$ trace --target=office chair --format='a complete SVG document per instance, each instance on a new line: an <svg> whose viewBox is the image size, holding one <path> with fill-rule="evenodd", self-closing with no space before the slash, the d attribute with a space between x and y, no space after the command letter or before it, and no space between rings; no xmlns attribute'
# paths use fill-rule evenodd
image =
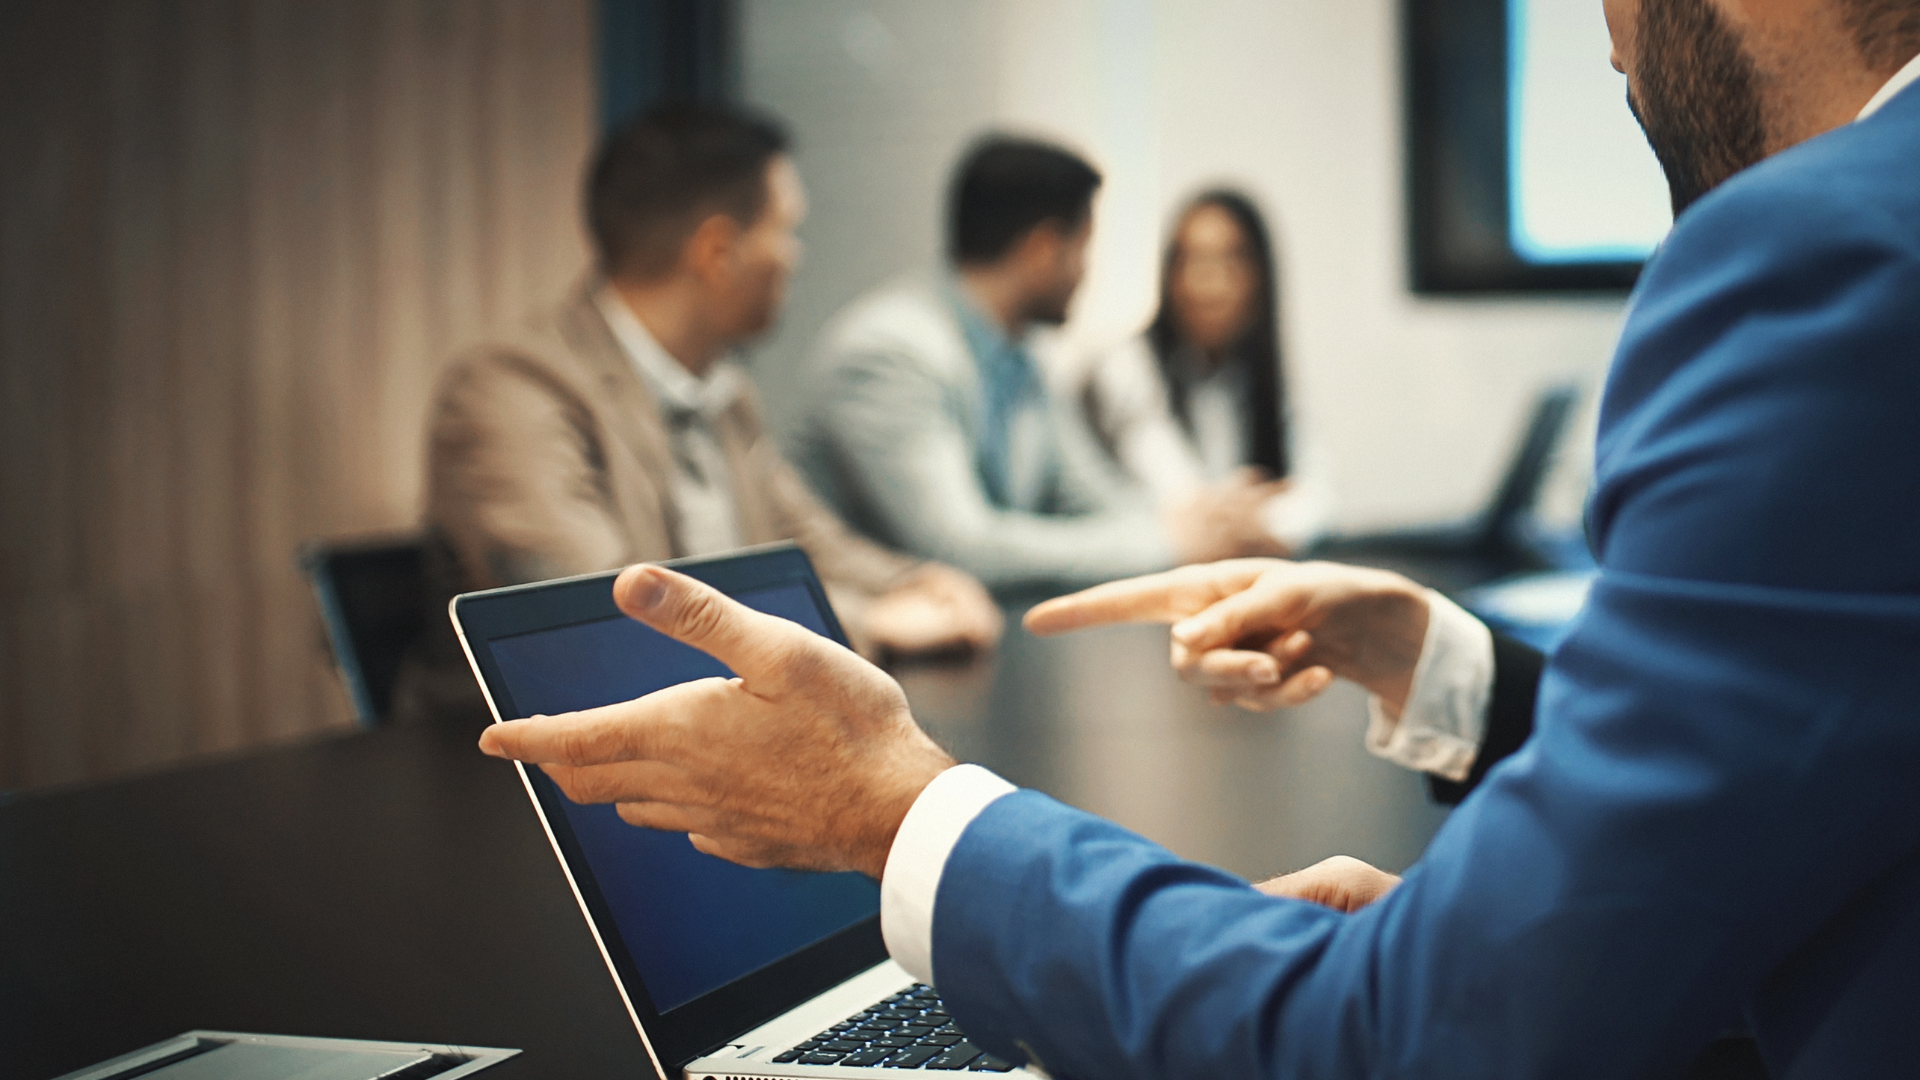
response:
<svg viewBox="0 0 1920 1080"><path fill-rule="evenodd" d="M424 546L418 538L407 537L339 542L312 542L301 549L300 562L313 587L336 663L349 691L361 727L380 727L389 717L394 688L403 657L424 630L425 581Z"/></svg>

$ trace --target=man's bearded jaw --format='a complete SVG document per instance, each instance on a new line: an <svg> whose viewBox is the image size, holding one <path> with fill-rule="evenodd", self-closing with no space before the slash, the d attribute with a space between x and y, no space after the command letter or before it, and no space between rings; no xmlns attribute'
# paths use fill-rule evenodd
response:
<svg viewBox="0 0 1920 1080"><path fill-rule="evenodd" d="M1667 178L1675 216L1731 176L1766 157L1766 133L1756 71L1739 38L1708 0L1668 0L1643 6L1638 32L1643 51L1635 85L1628 90L1628 106L1642 127Z"/></svg>

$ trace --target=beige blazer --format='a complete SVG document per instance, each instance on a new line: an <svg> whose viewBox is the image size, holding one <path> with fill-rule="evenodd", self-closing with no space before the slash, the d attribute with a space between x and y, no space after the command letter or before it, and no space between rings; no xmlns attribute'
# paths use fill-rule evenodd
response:
<svg viewBox="0 0 1920 1080"><path fill-rule="evenodd" d="M666 424L649 390L591 299L597 282L589 282L567 302L511 340L474 349L454 361L442 376L428 424L426 519L433 635L422 651L441 688L427 696L471 706L478 696L450 632L441 633L447 599L458 592L585 573L685 555L671 481L672 460ZM749 387L714 425L730 468L740 534L748 545L792 539L811 557L851 633L857 631L859 607L918 564L855 534L813 494L765 432L757 399ZM419 690L420 671L403 678L402 700ZM419 704L396 700L398 713L419 713Z"/></svg>

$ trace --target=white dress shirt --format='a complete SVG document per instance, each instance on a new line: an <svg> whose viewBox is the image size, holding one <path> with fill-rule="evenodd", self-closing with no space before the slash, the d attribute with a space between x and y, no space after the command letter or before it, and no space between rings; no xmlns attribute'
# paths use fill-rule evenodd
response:
<svg viewBox="0 0 1920 1080"><path fill-rule="evenodd" d="M1188 398L1191 434L1174 416L1159 367L1143 334L1118 346L1093 367L1087 384L1099 403L1099 425L1123 468L1164 505L1190 495L1207 484L1225 479L1245 464L1245 372L1241 368L1219 369L1192 383ZM1327 530L1334 508L1325 455L1300 416L1289 415L1286 425L1292 487L1262 507L1262 523L1268 533L1292 550L1306 549Z"/></svg>
<svg viewBox="0 0 1920 1080"><path fill-rule="evenodd" d="M1483 739L1494 674L1493 636L1486 625L1439 593L1428 590L1429 620L1407 701L1398 719L1388 715L1377 695L1368 697L1369 725L1364 739L1369 752L1410 769L1431 773L1457 782L1467 779Z"/></svg>
<svg viewBox="0 0 1920 1080"><path fill-rule="evenodd" d="M1429 593L1429 624L1406 707L1397 721L1387 716L1376 697L1369 700L1368 750L1408 767L1464 780L1476 756L1484 729L1494 673L1492 639L1487 627L1437 593ZM891 955L915 978L933 984L932 953L933 907L946 861L968 825L991 803L1015 788L979 766L957 766L938 777L915 801L893 843L882 881L882 930ZM1870 100L1856 119L1864 119L1920 78L1920 56L1915 56Z"/></svg>
<svg viewBox="0 0 1920 1080"><path fill-rule="evenodd" d="M672 482L683 554L696 557L738 549L742 542L731 484L730 467L712 423L734 404L741 390L743 375L732 363L717 363L704 378L692 374L663 348L610 285L595 291L594 302L660 408L668 429L674 467Z"/></svg>
<svg viewBox="0 0 1920 1080"><path fill-rule="evenodd" d="M1877 111L1889 100L1920 78L1920 53L1906 63L1868 102L1855 119L1863 120Z"/></svg>

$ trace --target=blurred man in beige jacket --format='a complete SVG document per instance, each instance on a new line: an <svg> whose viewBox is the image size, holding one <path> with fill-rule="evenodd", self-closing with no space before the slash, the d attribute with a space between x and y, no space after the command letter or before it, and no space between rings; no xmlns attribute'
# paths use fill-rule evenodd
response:
<svg viewBox="0 0 1920 1080"><path fill-rule="evenodd" d="M610 137L591 170L586 201L600 268L563 306L511 341L484 346L455 361L443 378L429 424L427 515L430 569L437 601L461 591L608 569L635 562L711 554L777 540L795 540L814 562L855 645L872 654L989 647L1000 633L1000 613L976 580L956 570L889 551L853 533L814 496L765 432L750 380L727 356L773 324L800 249L794 231L805 213L805 196L779 127L763 118L716 106L677 106L653 110ZM402 684L397 709L403 716L473 707L472 680L448 636L439 636Z"/></svg>

